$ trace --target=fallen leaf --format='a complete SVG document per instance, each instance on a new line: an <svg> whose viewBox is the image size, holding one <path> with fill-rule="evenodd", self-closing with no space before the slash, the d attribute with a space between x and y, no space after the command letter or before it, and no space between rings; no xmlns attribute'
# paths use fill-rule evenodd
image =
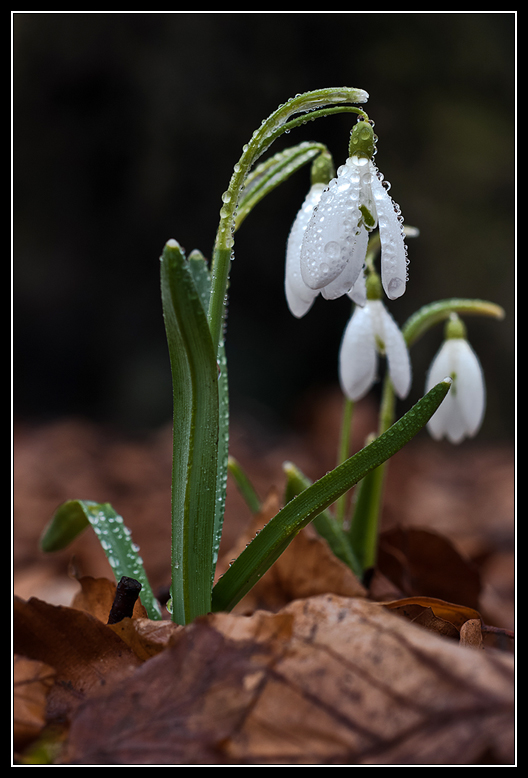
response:
<svg viewBox="0 0 528 778"><path fill-rule="evenodd" d="M514 668L512 655L470 649L404 621L386 608L362 598L322 595L292 602L276 613L257 611L250 615L213 613L183 628L164 652L141 664L123 684L89 699L75 711L61 764L208 765L437 765L514 764Z"/></svg>
<svg viewBox="0 0 528 778"><path fill-rule="evenodd" d="M461 645L471 646L477 648L482 648L483 641L482 636L482 625L480 619L470 619L462 625L460 632L460 641Z"/></svg>
<svg viewBox="0 0 528 778"><path fill-rule="evenodd" d="M39 735L46 723L46 713L47 697L55 682L55 672L53 668L41 661L29 659L23 656L18 655L14 657L13 676L13 743L15 750L19 751Z"/></svg>
<svg viewBox="0 0 528 778"><path fill-rule="evenodd" d="M382 603L383 606L398 613L413 622L420 623L427 628L449 636L458 636L461 628L467 620L477 620L481 623L481 617L477 610L465 606L430 597L416 596Z"/></svg>
<svg viewBox="0 0 528 778"><path fill-rule="evenodd" d="M90 576L84 576L77 579L82 589L74 597L72 601L71 607L88 612L106 624L113 604L116 591L116 582L106 578L94 578ZM147 612L139 600L135 603L133 615L134 618L147 618Z"/></svg>
<svg viewBox="0 0 528 778"><path fill-rule="evenodd" d="M171 621L165 620L156 621L145 618L125 618L118 623L109 626L134 652L138 658L144 661L166 649L171 641L184 628Z"/></svg>
<svg viewBox="0 0 528 778"><path fill-rule="evenodd" d="M377 565L380 572L400 589L401 593L407 596L424 595L461 603L474 608L478 608L481 589L480 575L474 564L460 553L449 539L433 531L424 528L399 526L380 533Z"/></svg>
<svg viewBox="0 0 528 778"><path fill-rule="evenodd" d="M141 661L111 628L92 615L83 611L63 606L52 606L33 597L27 602L15 597L13 615L14 653L48 664L56 673L56 681L48 696L48 721L68 718L76 707L89 696L104 690L109 686L122 684Z"/></svg>

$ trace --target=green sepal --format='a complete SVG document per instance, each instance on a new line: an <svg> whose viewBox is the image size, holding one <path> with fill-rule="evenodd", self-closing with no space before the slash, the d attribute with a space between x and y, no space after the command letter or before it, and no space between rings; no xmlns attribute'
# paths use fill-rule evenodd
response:
<svg viewBox="0 0 528 778"><path fill-rule="evenodd" d="M138 547L133 543L131 532L125 525L122 518L109 503L100 503L83 500L69 500L59 506L45 530L40 541L41 549L48 553L60 550L66 547L82 532L91 525L102 546L117 582L124 576L137 580L141 585L141 601L145 608L149 618L157 620L161 618L160 606L155 598L144 570Z"/></svg>

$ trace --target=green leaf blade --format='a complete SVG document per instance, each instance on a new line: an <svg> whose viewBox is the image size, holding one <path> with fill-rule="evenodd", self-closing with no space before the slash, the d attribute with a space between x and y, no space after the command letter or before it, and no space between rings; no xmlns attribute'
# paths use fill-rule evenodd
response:
<svg viewBox="0 0 528 778"><path fill-rule="evenodd" d="M172 617L177 623L185 624L210 610L212 572L214 565L215 528L219 430L218 364L206 315L188 263L176 241L169 241L164 248L161 259L161 283L163 310L173 381L173 426L172 525Z"/></svg>
<svg viewBox="0 0 528 778"><path fill-rule="evenodd" d="M235 229L239 229L242 223L254 207L266 196L277 187L283 183L303 166L312 161L322 152L327 149L322 143L304 142L279 152L257 166L246 178L243 192L238 204L235 221Z"/></svg>
<svg viewBox="0 0 528 778"><path fill-rule="evenodd" d="M118 583L123 575L137 580L141 585L141 599L149 618L157 620L161 619L161 610L148 581L138 547L133 543L131 531L125 526L123 519L109 503L99 503L83 500L68 500L58 508L44 532L41 541L41 549L49 553L65 547L88 526L92 527L99 540Z"/></svg>
<svg viewBox="0 0 528 778"><path fill-rule="evenodd" d="M212 607L213 611L230 610L247 593L277 559L302 528L324 511L340 496L370 472L388 459L408 442L424 426L443 400L451 384L447 379L437 385L388 430L363 449L297 495L279 511L251 542L218 581L213 590Z"/></svg>

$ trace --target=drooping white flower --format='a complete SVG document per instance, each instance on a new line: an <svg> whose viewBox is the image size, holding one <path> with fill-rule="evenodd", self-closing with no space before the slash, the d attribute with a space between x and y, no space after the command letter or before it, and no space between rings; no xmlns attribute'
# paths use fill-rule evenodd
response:
<svg viewBox="0 0 528 778"><path fill-rule="evenodd" d="M286 254L285 285L285 293L288 305L292 314L298 318L302 317L311 307L319 292L308 287L303 280L300 267L300 251L305 231L315 208L325 188L324 183L315 183L311 187L294 221L288 238Z"/></svg>
<svg viewBox="0 0 528 778"><path fill-rule="evenodd" d="M287 242L285 276L285 293L289 309L293 315L299 318L305 315L320 292L328 299L334 299L344 294L348 294L357 305L363 305L366 299L364 274L360 273L353 281L347 280L346 275L329 284L323 289L313 289L308 286L303 279L300 266L301 254L301 248L305 232L315 209L326 187L324 183L313 183L293 223Z"/></svg>
<svg viewBox="0 0 528 778"><path fill-rule="evenodd" d="M485 383L481 366L477 356L465 337L465 327L463 333L446 330L447 336L430 367L426 382L426 391L447 376L451 377L453 382L449 392L426 426L434 439L445 437L453 444L457 444L467 437L472 437L479 431L485 411L486 397ZM462 324L457 317L456 325Z"/></svg>
<svg viewBox="0 0 528 778"><path fill-rule="evenodd" d="M381 275L383 287L389 299L396 299L405 292L407 277L407 254L400 210L389 195L388 188L369 153L355 153L346 160L321 196L319 202L305 231L301 252L301 272L305 285L314 290L323 289L334 283L337 290L355 283L365 262L369 233L378 226L381 245ZM359 131L373 134L367 122L362 122Z"/></svg>
<svg viewBox="0 0 528 778"><path fill-rule="evenodd" d="M364 307L357 307L348 323L343 336L339 354L339 377L342 390L349 399L356 401L365 396L377 379L379 355L384 353L387 359L390 378L397 396L403 398L408 394L411 384L411 366L408 350L400 329L380 299L367 299Z"/></svg>

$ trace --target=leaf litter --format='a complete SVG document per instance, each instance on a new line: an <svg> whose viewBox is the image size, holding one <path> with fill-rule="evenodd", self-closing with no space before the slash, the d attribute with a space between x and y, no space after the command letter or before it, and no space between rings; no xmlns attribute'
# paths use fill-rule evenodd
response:
<svg viewBox="0 0 528 778"><path fill-rule="evenodd" d="M515 762L515 667L510 630L488 628L491 619L480 607L484 588L475 565L440 533L429 528L392 526L381 532L379 562L368 589L331 552L310 526L301 532L278 561L230 614L209 614L182 628L169 621L149 621L139 601L131 618L106 624L117 586L104 576L73 575L75 594L69 605L54 605L33 596L14 598L14 758L16 764L261 765L509 765ZM219 562L219 575L276 508L280 496L273 488L263 502L262 510L239 530Z"/></svg>

